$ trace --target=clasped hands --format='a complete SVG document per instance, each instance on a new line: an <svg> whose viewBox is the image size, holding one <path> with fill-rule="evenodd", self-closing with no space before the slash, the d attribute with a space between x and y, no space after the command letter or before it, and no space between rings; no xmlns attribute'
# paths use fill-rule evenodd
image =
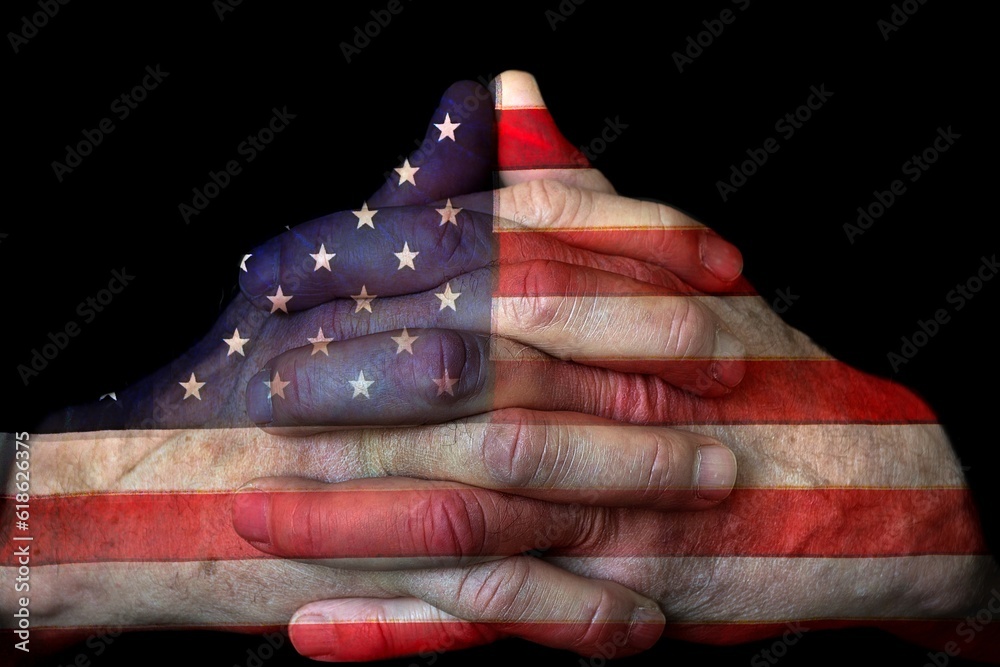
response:
<svg viewBox="0 0 1000 667"><path fill-rule="evenodd" d="M585 654L621 657L650 648L662 634L717 643L779 634L792 620L849 618L860 624L958 614L977 605L980 584L995 575L950 445L925 404L904 389L844 367L775 316L742 280L739 251L695 221L667 206L619 197L601 173L577 164L503 170L506 150L532 157L567 143L551 125L502 118L543 104L531 76L508 71L495 92L501 119L495 136L493 100L476 84L456 84L445 95L428 131L430 150L404 163L395 178L359 208L305 223L251 251L240 274L243 294L192 352L133 389L137 406L125 423L158 426L143 443L105 430L98 441L53 439L41 466L51 494L132 490L239 491L232 499L232 527L257 553L201 545L190 562L109 562L100 572L70 566L53 577L102 594L130 587L128 615L139 625L287 626L301 653L325 660L373 659L470 646L511 635ZM80 616L110 623L125 612L111 603L94 609L59 607L48 612L54 625L72 625ZM83 409L63 416L60 430L107 428L108 416ZM496 148L501 152L501 188L488 190Z"/></svg>

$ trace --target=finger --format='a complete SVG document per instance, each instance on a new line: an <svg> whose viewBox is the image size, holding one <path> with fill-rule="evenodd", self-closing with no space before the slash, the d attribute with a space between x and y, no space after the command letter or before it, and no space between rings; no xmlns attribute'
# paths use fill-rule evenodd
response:
<svg viewBox="0 0 1000 667"><path fill-rule="evenodd" d="M601 172L591 167L585 155L562 135L546 106L535 78L525 71L507 70L495 78L492 87L496 109L498 162L500 182L505 186L533 180L550 179L579 187L612 194L616 191Z"/></svg>
<svg viewBox="0 0 1000 667"><path fill-rule="evenodd" d="M507 636L497 628L485 623L471 623L447 614L420 600L412 598L379 599L348 598L310 603L298 610L288 624L289 637L300 655L319 661L342 662L385 660L403 656L433 654L487 644Z"/></svg>
<svg viewBox="0 0 1000 667"><path fill-rule="evenodd" d="M298 341L312 346L287 352L267 365L268 374L249 386L260 395L261 384L279 372L285 381L295 380L299 371L312 388L312 398L329 390L349 374L352 381L367 369L368 381L381 372L381 381L413 369L398 362L416 354L404 343L412 333L395 331L374 341L361 334L393 327L423 326L461 330L480 336L459 335L450 339L438 333L424 340L435 343L418 356L424 366L419 371L439 373L433 377L443 379L444 367L429 355L443 354L442 349L464 354L448 371L454 379L461 370L471 380L492 371L486 366L489 350L481 336L493 334L511 338L560 358L625 372L653 374L700 395L722 395L741 382L745 369L743 344L724 328L718 316L698 298L663 296L654 286L600 271L550 262L535 262L503 268L499 292L508 295L492 298L494 279L490 271L472 272L424 294L390 299L380 307L373 302L373 293L348 303L342 300L297 322ZM269 395L253 397L248 394L251 416L257 424L268 423ZM340 337L356 336L360 342L335 341L330 332L336 329ZM412 376L395 380L421 393ZM342 392L334 390L327 402ZM331 358L331 346L340 353ZM437 369L427 365L436 361Z"/></svg>
<svg viewBox="0 0 1000 667"><path fill-rule="evenodd" d="M287 295L292 277L282 275L281 259L290 259L280 251L295 247L303 251L285 269L293 268L297 274L312 271L315 264L308 254L338 253L337 246L323 237L311 238L316 229L345 226L357 234L351 238L337 238L349 242L349 247L357 245L362 233L375 231L389 215L386 208L431 203L457 194L485 191L492 187L492 169L494 160L493 113L490 93L478 83L463 81L452 85L442 97L419 147L399 164L385 173L386 182L377 192L358 206L357 210L337 216L327 216L307 224L308 234L298 240L302 247L288 242L288 248L267 244L250 252L241 265L241 287L249 299L268 309L272 303L263 300L267 294L274 295L279 283ZM303 308L301 299L292 306Z"/></svg>
<svg viewBox="0 0 1000 667"><path fill-rule="evenodd" d="M656 202L641 201L571 186L554 180L526 181L500 190L486 211L497 219L497 232L516 233L544 233L566 244L595 252L632 258L667 268L698 289L711 293L726 293L735 288L742 271L742 257L737 249L702 224L673 208ZM452 199L455 205L475 210L485 205L481 199L457 197Z"/></svg>
<svg viewBox="0 0 1000 667"><path fill-rule="evenodd" d="M615 533L622 514L613 514L605 507L594 505L601 500L587 490L562 488L560 496L574 501L568 504L501 492L453 482L397 477L362 479L330 484L297 477L257 478L238 492L233 501L233 526L237 533L260 550L278 557L317 561L335 568L381 570L457 566L529 552L558 549L585 553L630 539ZM700 501L700 510L711 506L710 502ZM683 484L691 485L690 476Z"/></svg>
<svg viewBox="0 0 1000 667"><path fill-rule="evenodd" d="M692 510L708 508L728 496L736 480L736 457L715 439L689 431L622 424L584 414L505 409L484 417L419 428L373 430L365 433L352 448L367 477L407 477L451 481L553 502L614 506L642 506L660 510Z"/></svg>
<svg viewBox="0 0 1000 667"><path fill-rule="evenodd" d="M655 400L657 392L643 386L649 378L554 360L526 346L499 337L445 329L407 329L325 343L326 354L314 354L315 347L296 348L274 358L247 385L247 416L256 424L280 433L283 427L313 427L317 430L363 426L395 426L440 423L504 408L520 407L537 410L566 410L602 415L610 411L622 413L626 404L643 411L645 402ZM635 360L601 362L605 365L642 365L678 381L687 379L689 384L683 386L706 393L722 385L705 374L717 362L649 361Z"/></svg>
<svg viewBox="0 0 1000 667"><path fill-rule="evenodd" d="M418 148L409 154L404 164L398 164L385 173L385 183L367 202L371 208L430 203L456 194L483 191L492 188L492 172L494 160L493 113L490 93L480 84L470 81L460 81L449 87L442 97L438 107L432 116L425 135Z"/></svg>
<svg viewBox="0 0 1000 667"><path fill-rule="evenodd" d="M359 433L350 446L356 469L365 471L364 477L407 477L459 482L479 488L507 492L550 502L613 506L640 506L661 510L696 510L709 508L728 496L735 483L737 472L736 458L728 449L710 437L686 431L620 424L582 414L537 412L513 409L493 412L484 419L468 419L439 426L399 429L378 429Z"/></svg>
<svg viewBox="0 0 1000 667"><path fill-rule="evenodd" d="M699 395L721 395L727 393L741 381L745 372L745 347L724 325L719 317L699 299L683 296L667 296L661 288L598 270L580 268L552 261L525 262L502 268L492 311L492 332L534 347L558 358L620 371L652 374Z"/></svg>
<svg viewBox="0 0 1000 667"><path fill-rule="evenodd" d="M355 599L314 602L299 609L288 627L293 644L302 654L329 660L358 659L343 650L357 634L371 640L378 657L394 657L410 653L448 650L485 643L501 636L518 637L553 648L570 650L583 655L608 658L629 656L654 646L666 622L656 603L613 582L580 578L535 558L517 557L464 569L390 574L400 588L424 599Z"/></svg>
<svg viewBox="0 0 1000 667"><path fill-rule="evenodd" d="M302 311L337 298L346 299L363 292L383 297L424 291L464 273L492 265L503 266L538 259L595 268L665 288L676 295L696 293L666 268L627 257L610 256L571 246L549 234L494 234L494 216L473 209L492 207L492 192L463 198L468 208L450 207L450 200L439 205L387 208L379 211L379 222L370 228L358 220L354 212L340 212L299 225L254 249L246 272L241 272L240 281L244 295L259 308L273 313ZM501 282L511 282L500 269Z"/></svg>
<svg viewBox="0 0 1000 667"><path fill-rule="evenodd" d="M247 385L247 415L256 424L269 427L407 425L442 422L508 407L522 407L543 410L569 410L591 413L614 397L610 389L641 383L639 378L612 380L586 366L555 361L522 344L486 334L446 329L406 329L334 341L323 339L309 347L294 348L274 358ZM571 352L589 364L657 374L684 388L704 394L718 394L729 389L720 379L733 372L742 379L745 363L740 359L684 359L658 358L652 354L617 358L598 348L601 341L582 339L561 348L562 353ZM614 399L641 402L641 393ZM536 338L558 341L542 331ZM636 315L650 317L650 311L637 309ZM636 346L650 343L636 335ZM601 358L583 357L587 354L599 354ZM668 344L676 337L667 335Z"/></svg>
<svg viewBox="0 0 1000 667"><path fill-rule="evenodd" d="M246 272L241 272L240 283L244 295L258 307L273 312L296 312L339 298L346 299L361 292L382 297L425 291L459 275L491 265L496 255L492 215L469 211L447 223L436 206L404 206L380 209L375 217L366 218L370 226L353 211L340 212L302 224L254 249ZM476 196L492 202L491 192Z"/></svg>
<svg viewBox="0 0 1000 667"><path fill-rule="evenodd" d="M354 480L332 484L298 478L276 477L256 479L236 495L233 501L233 526L238 534L258 549L278 557L305 560L343 569L385 570L455 566L499 558L549 546L571 548L594 537L595 513L576 505L563 505L453 483L395 477ZM545 527L557 526L546 535ZM540 535L550 542L542 546Z"/></svg>
<svg viewBox="0 0 1000 667"><path fill-rule="evenodd" d="M587 158L562 135L547 108L535 78L526 72L510 70L498 75L493 85L497 111L497 144L500 182L507 186L543 180L557 181L568 186L614 195L615 189L599 170L590 167ZM713 293L724 289L739 277L742 270L742 256L736 248L709 230L703 228L694 238L678 243L675 254L661 256L660 261L699 289ZM616 241L607 244L598 238L596 250L615 254ZM513 221L521 218L509 217Z"/></svg>

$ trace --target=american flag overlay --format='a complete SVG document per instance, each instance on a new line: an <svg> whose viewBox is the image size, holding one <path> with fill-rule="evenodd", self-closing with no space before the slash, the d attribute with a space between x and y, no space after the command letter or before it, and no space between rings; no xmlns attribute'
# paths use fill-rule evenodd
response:
<svg viewBox="0 0 1000 667"><path fill-rule="evenodd" d="M474 559L497 559L525 554L585 577L612 581L667 602L664 636L723 645L826 627L876 626L937 651L955 641L964 657L997 657L1000 624L987 625L966 644L958 618L931 618L901 598L859 617L849 606L826 605L820 591L847 590L863 601L868 580L892 581L899 571L921 568L929 579L990 560L969 492L959 472L920 463L942 430L929 407L905 387L849 368L809 345L773 339L754 318L730 325L739 346L709 341L695 350L651 347L642 332L679 307L708 319L716 306L742 312L761 300L747 281L667 268L693 255L715 235L687 217L635 216L610 225L611 216L537 221L517 198L499 194L500 181L588 172L587 158L561 135L544 105L505 104L502 84L492 95L480 85L465 81L448 89L419 149L386 172L385 186L353 208L295 226L235 257L241 292L205 338L183 356L136 385L112 389L93 403L56 412L30 440L32 452L51 451L32 468L31 541L17 541L14 486L4 498L2 566L14 573L25 544L30 545L31 591L41 600L52 591L106 571L105 582L146 581L153 592L131 617L54 610L31 626L31 648L80 641L101 628L201 628L252 633L286 631L291 613L306 601L341 598L393 598L386 589L323 573L323 562L424 558L448 566L466 550L452 540L390 540L394 523L419 519L411 509L431 502L421 484L351 484L350 479L379 477L392 463L364 461L355 453L381 425L405 429L426 445L428 458L445 457L461 437L490 441L488 435L556 411L567 424L621 434L656 425L684 429L725 442L740 461L740 478L727 500L701 511L660 511L614 487L581 489L615 533L615 540L586 540L568 507L574 496L535 490L527 508L553 527L542 545L531 529L482 543ZM555 615L499 624L444 615L436 624L396 619L391 633L361 606L355 623L296 622L290 633L298 649L340 645L339 659L372 659L520 636L545 643L572 633L572 624ZM272 513L286 506L335 508L329 526L338 539L271 550L258 549L233 529L234 491L254 477L279 474L345 483L339 488L273 494ZM185 594L174 582L194 578L247 592L239 612L202 605L189 618L161 619L155 609ZM600 345L585 326L568 334L541 324L583 303L598 303L609 320L592 326L621 332ZM843 455L820 476L801 460L810 442L841 442ZM848 448L857 442L878 443L885 467L859 466ZM185 474L153 476L142 473L169 449L185 466ZM719 606L703 600L725 597L748 582L758 596ZM460 500L479 492L444 479L438 492ZM46 461L77 460L81 474L60 476ZM125 595L76 583L81 598ZM101 453L136 447L136 466ZM7 618L3 652L14 650L16 626ZM614 195L595 195L594 210L613 205ZM306 576L311 598L290 582ZM752 456L770 464L743 465Z"/></svg>

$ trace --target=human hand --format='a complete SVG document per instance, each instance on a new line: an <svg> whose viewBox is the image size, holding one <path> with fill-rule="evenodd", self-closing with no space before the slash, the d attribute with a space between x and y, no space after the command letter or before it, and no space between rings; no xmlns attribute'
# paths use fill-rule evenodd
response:
<svg viewBox="0 0 1000 667"><path fill-rule="evenodd" d="M427 450L440 450L441 440L459 429L478 429L474 423L458 423L439 431L338 434L318 440L312 460L297 445L275 459L276 442L230 428L246 419L229 395L258 361L288 346L291 318L266 317L238 303L231 306L210 335L187 356L110 402L68 412L50 420L50 427L87 429L126 425L177 429L158 433L134 432L35 438L33 453L40 507L36 510L60 542L43 545L44 562L60 565L35 582L51 605L35 609L35 615L64 638L75 636L72 628L128 622L153 627L178 623L201 626L235 625L255 628L289 618L292 603L305 603L304 588L271 597L275 603L251 612L233 590L261 591L254 586L281 572L257 573L257 562L241 563L252 550L234 547L235 535L217 525L223 494L248 478L284 474L336 481L368 474L439 476L449 468L424 453L424 464L415 458L421 438ZM727 493L733 471L731 455L711 440L660 429L642 431L650 446L640 452L610 432L599 444L587 430L559 415L531 417L536 446L558 434L565 446L578 452L582 463L612 457L624 472L621 486L599 501L691 509L709 506ZM505 451L528 444L502 425L499 429L489 426L449 450L454 480L482 486L502 485L504 478L496 467ZM610 633L626 627L636 608L649 602L616 585L584 583L592 597L617 601L607 609ZM584 466L561 480L541 481L538 493L560 493L562 499L573 500L599 483ZM698 492L697 477L707 450L724 452L721 462ZM370 595L373 585L337 589L340 580L324 571L325 594ZM110 543L94 539L101 521L114 525L116 539ZM649 481L635 488L627 487L636 472L648 468ZM173 515L173 530L164 532L156 516ZM203 609L191 610L189 600L198 595L210 601ZM333 332L346 337L358 329L334 325ZM247 323L238 336L228 328L235 322ZM174 559L200 561L200 565L173 563ZM641 648L644 641L637 630L633 642ZM391 590L398 594L407 590L394 583ZM59 592L76 592L71 602ZM528 419L527 413L514 412L513 418ZM670 461L669 469L659 469L664 458ZM89 604L75 604L78 599L94 600ZM196 379L186 379L188 368Z"/></svg>
<svg viewBox="0 0 1000 667"><path fill-rule="evenodd" d="M939 648L955 633L956 621L928 621L963 616L983 606L988 582L996 583L996 566L986 554L976 516L951 446L927 406L904 388L860 373L833 360L800 333L785 325L758 297L739 296L712 301L718 315L747 342L748 377L736 393L710 402L659 384L657 399L630 411L609 400L601 414L630 421L677 424L733 444L741 463L739 485L727 504L694 516L622 509L577 508L572 518L556 522L528 501L463 490L443 494L430 482L413 481L402 491L389 479L330 486L285 479L254 482L257 532L246 531L252 516L237 514L237 527L259 547L275 555L312 559L378 554L413 559L381 561L402 581L411 575L401 565L449 564L450 588L431 587L417 600L341 600L309 604L298 612L289 629L300 652L329 659L344 657L345 639L361 633L380 639L385 656L423 647L472 645L486 628L576 648L571 638L585 638L592 627L565 622L562 636L538 622L569 619L573 602L555 611L524 591L553 590L550 573L519 553L539 547L525 535L544 536L547 560L572 572L625 584L659 601L670 622L666 633L681 638L722 643L820 627L872 624ZM382 504L348 507L353 498L387 497L400 508L419 502L428 512L457 517L439 537L420 551L405 512L392 514ZM522 480L558 475L558 457L548 457ZM962 648L965 656L989 650L991 629L969 638L976 645ZM460 519L471 514L490 529L485 537ZM572 602L574 582L551 595ZM460 568L470 554L494 559ZM336 560L337 565L374 567L379 563ZM261 515L267 517L267 538L259 531ZM505 518L512 512L520 518L515 525ZM377 520L381 531L363 530ZM441 545L452 547L450 564Z"/></svg>

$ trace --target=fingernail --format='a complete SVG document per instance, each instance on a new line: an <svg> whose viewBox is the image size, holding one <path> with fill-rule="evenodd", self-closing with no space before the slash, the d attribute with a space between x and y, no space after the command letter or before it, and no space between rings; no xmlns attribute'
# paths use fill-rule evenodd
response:
<svg viewBox="0 0 1000 667"><path fill-rule="evenodd" d="M324 624L328 623L330 619L325 616L314 611L294 614L290 621L290 625L301 624Z"/></svg>
<svg viewBox="0 0 1000 667"><path fill-rule="evenodd" d="M744 359L746 352L745 346L740 339L725 329L720 327L716 331L716 335L713 356L714 360L710 367L710 373L713 379L729 389L735 388L742 380L745 374L746 366Z"/></svg>
<svg viewBox="0 0 1000 667"><path fill-rule="evenodd" d="M745 375L747 366L745 361L741 359L735 359L733 360L720 360L712 362L710 369L711 376L714 380L728 389L734 389L743 379Z"/></svg>
<svg viewBox="0 0 1000 667"><path fill-rule="evenodd" d="M239 535L248 541L266 544L270 543L268 520L270 500L270 495L255 489L250 489L237 492L233 501L233 527Z"/></svg>
<svg viewBox="0 0 1000 667"><path fill-rule="evenodd" d="M300 655L316 660L333 661L337 659L336 653L337 647L337 626L329 624L331 620L315 612L310 611L301 614L297 613L293 616L289 624L289 634L292 644Z"/></svg>
<svg viewBox="0 0 1000 667"><path fill-rule="evenodd" d="M254 423L260 425L271 423L272 418L271 392L269 387L270 377L269 369L264 369L250 379L246 390L247 412L248 418Z"/></svg>
<svg viewBox="0 0 1000 667"><path fill-rule="evenodd" d="M665 617L658 607L654 605L650 606L635 607L628 631L627 645L635 649L645 650L655 645L661 635L666 621Z"/></svg>
<svg viewBox="0 0 1000 667"><path fill-rule="evenodd" d="M741 274L743 266L742 256L737 248L717 235L711 232L707 232L702 235L700 247L702 264L710 272L724 282L730 282L736 280Z"/></svg>
<svg viewBox="0 0 1000 667"><path fill-rule="evenodd" d="M746 351L745 346L742 341L726 329L720 326L716 331L714 351L713 357L728 359L740 359L744 357Z"/></svg>
<svg viewBox="0 0 1000 667"><path fill-rule="evenodd" d="M507 71L500 74L500 93L502 97L501 102L505 107L542 107L546 106L536 79L533 75L522 71Z"/></svg>
<svg viewBox="0 0 1000 667"><path fill-rule="evenodd" d="M698 448L697 496L702 499L714 501L722 500L729 495L736 481L737 463L735 456L728 448L720 445L703 445Z"/></svg>
<svg viewBox="0 0 1000 667"><path fill-rule="evenodd" d="M267 295L273 295L277 287L279 267L279 253L280 243L276 240L251 250L252 260L247 262L247 272L239 271L239 280L241 289L246 297L258 306L270 309L271 303L265 299Z"/></svg>

